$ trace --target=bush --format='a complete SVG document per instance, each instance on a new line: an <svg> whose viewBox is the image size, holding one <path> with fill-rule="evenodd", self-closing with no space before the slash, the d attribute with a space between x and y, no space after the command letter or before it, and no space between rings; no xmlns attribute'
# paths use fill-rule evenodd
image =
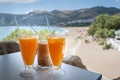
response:
<svg viewBox="0 0 120 80"><path fill-rule="evenodd" d="M110 30L106 28L102 29L103 28L98 28L96 32L96 34L97 36L95 37L105 39L113 36L114 32L114 30L112 29Z"/></svg>
<svg viewBox="0 0 120 80"><path fill-rule="evenodd" d="M103 40L99 42L99 45L104 45L105 43L105 41Z"/></svg>
<svg viewBox="0 0 120 80"><path fill-rule="evenodd" d="M111 44L105 44L103 48L104 50L107 49L107 50L113 47L112 46Z"/></svg>
<svg viewBox="0 0 120 80"><path fill-rule="evenodd" d="M102 15L97 16L96 20L92 23L88 30L88 34L93 36L96 35L98 35L95 37L105 39L110 37L114 37L114 33L116 29L117 30L120 29L119 25L120 27L120 17L118 16L111 16L106 14L102 14Z"/></svg>

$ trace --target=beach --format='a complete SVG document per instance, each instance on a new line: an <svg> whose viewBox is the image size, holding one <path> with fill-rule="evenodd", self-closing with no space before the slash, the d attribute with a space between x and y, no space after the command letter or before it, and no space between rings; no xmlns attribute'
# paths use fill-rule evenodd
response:
<svg viewBox="0 0 120 80"><path fill-rule="evenodd" d="M65 29L69 30L68 35L69 35L67 39L68 42L67 43L68 47L67 45L67 51L70 51L72 49L73 52L67 52L67 55L75 55L79 56L82 60L83 64L88 68L88 70L94 71L94 72L102 74L104 76L105 80L111 80L119 76L120 76L120 52L114 49L104 50L103 49L101 45L97 45L100 44L96 41L93 41L93 40L89 38L90 42L85 42L86 39L88 39L87 31L88 27L69 27ZM73 45L76 48L74 49L73 50Z"/></svg>

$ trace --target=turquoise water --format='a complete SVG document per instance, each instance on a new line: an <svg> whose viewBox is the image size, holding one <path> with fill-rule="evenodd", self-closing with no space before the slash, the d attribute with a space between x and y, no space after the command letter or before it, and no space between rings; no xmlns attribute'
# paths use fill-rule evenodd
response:
<svg viewBox="0 0 120 80"><path fill-rule="evenodd" d="M4 38L5 37L10 34L10 33L16 29L16 26L0 26L0 39ZM37 31L44 30L42 29L47 29L48 31L48 27L46 26L33 26L33 28ZM55 27L51 27L51 30L56 30L54 31L58 32L62 30L66 31L64 30L66 29ZM20 26L20 28L30 29L30 27L26 26Z"/></svg>

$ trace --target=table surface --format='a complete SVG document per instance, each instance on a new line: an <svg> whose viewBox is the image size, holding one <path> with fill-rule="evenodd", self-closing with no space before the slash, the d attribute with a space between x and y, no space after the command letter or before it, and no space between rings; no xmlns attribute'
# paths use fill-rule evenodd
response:
<svg viewBox="0 0 120 80"><path fill-rule="evenodd" d="M5 55L0 55L0 80L101 80L102 75L100 74L85 70L84 70L80 68L75 67L64 63L63 62L62 67L65 71L65 75L64 77L56 78L52 78L48 76L47 71L38 71L38 74L35 76L27 78L24 78L19 75L20 72L25 68L21 57L20 52L15 52L17 53L13 53ZM34 65L36 65L37 60L36 59Z"/></svg>

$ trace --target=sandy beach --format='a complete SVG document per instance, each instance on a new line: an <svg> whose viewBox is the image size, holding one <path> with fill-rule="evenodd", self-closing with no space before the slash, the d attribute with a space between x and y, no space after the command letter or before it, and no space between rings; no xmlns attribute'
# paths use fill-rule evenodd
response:
<svg viewBox="0 0 120 80"><path fill-rule="evenodd" d="M67 46L68 44L70 48L67 47L67 50L70 51L72 49L73 52L67 52L67 55L72 54L79 56L82 60L83 64L85 64L89 70L94 71L103 75L104 77L105 75L106 80L110 80L115 78L119 76L120 76L120 52L114 49L107 50L103 50L102 47L103 46L98 45L98 42L94 41L90 41L89 43L85 43L86 36L87 34L86 35L86 30L89 28L87 27L88 28L84 27L70 27L65 29L69 30L67 41L68 41L67 44ZM80 40L80 42L76 39L80 37L80 36L84 39ZM73 50L73 46L75 47Z"/></svg>

